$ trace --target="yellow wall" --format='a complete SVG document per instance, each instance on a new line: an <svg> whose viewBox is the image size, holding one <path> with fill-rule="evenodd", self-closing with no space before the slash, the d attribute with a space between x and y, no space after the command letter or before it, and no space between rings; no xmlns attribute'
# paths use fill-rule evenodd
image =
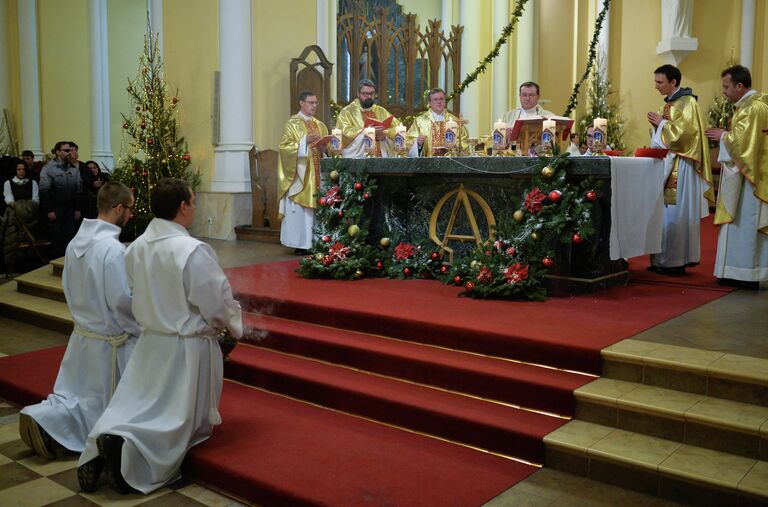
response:
<svg viewBox="0 0 768 507"><path fill-rule="evenodd" d="M442 15L441 8L441 0L398 0L397 3L403 7L403 13L409 13L416 14L416 23L421 26L422 29L426 28L428 20L440 20Z"/></svg>
<svg viewBox="0 0 768 507"><path fill-rule="evenodd" d="M550 101L542 105L548 110L559 116L563 113L572 90L571 71L573 64L573 53L568 50L571 46L568 42L572 37L574 20L574 13L572 8L573 0L541 0L538 5L539 10L538 15L540 22L539 26L546 26L546 30L537 30L538 61L537 80L542 88L540 98ZM563 35L556 40L553 36L557 34Z"/></svg>
<svg viewBox="0 0 768 507"><path fill-rule="evenodd" d="M254 131L255 143L258 149L277 149L282 129L290 114L290 103L295 99L290 97L290 85L288 77L291 59L297 57L306 46L316 44L316 3L311 0L281 0L279 9L274 2L253 1L253 43Z"/></svg>
<svg viewBox="0 0 768 507"><path fill-rule="evenodd" d="M214 166L214 153L212 143L212 125L211 121L213 89L213 72L218 69L218 4L209 0L163 0L163 44L166 79L170 90L178 90L179 104L178 108L180 131L187 141L192 159L192 167L201 171L203 178L201 190L209 190Z"/></svg>

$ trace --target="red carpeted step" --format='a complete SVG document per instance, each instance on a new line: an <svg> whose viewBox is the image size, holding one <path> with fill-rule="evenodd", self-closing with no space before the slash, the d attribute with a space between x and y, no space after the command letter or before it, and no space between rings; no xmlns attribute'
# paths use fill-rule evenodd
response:
<svg viewBox="0 0 768 507"><path fill-rule="evenodd" d="M396 425L470 445L535 462L544 462L542 437L564 424L567 420L392 379L373 375L242 344L236 348L225 368L227 377L237 381L349 413Z"/></svg>
<svg viewBox="0 0 768 507"><path fill-rule="evenodd" d="M348 366L368 371L523 406L529 408L571 416L574 410L574 390L593 380L592 376L434 347L335 328L313 325L308 323L244 313L244 325L252 333L245 338L258 339L254 344L267 348Z"/></svg>
<svg viewBox="0 0 768 507"><path fill-rule="evenodd" d="M184 466L185 472L209 484L230 492L250 502L271 506L316 506L397 505L418 507L481 505L538 469L532 466L338 413L226 381L220 406L223 420L210 439L189 451Z"/></svg>
<svg viewBox="0 0 768 507"><path fill-rule="evenodd" d="M0 357L0 398L19 406L24 406L39 403L52 391L59 368L67 346L59 346L10 356Z"/></svg>

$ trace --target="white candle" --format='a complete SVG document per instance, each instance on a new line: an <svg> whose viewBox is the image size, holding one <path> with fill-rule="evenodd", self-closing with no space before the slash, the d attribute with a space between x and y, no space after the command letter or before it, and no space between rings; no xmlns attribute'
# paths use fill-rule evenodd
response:
<svg viewBox="0 0 768 507"><path fill-rule="evenodd" d="M407 130L405 126L403 125L399 125L395 127L395 134L405 134Z"/></svg>
<svg viewBox="0 0 768 507"><path fill-rule="evenodd" d="M395 126L395 135L394 142L396 151L405 151L406 147L406 131L407 131L406 127L402 125Z"/></svg>
<svg viewBox="0 0 768 507"><path fill-rule="evenodd" d="M543 130L549 130L550 133L554 135L556 131L556 122L553 120L543 120L543 122L542 126Z"/></svg>
<svg viewBox="0 0 768 507"><path fill-rule="evenodd" d="M593 126L595 129L599 129L604 133L606 133L607 129L607 119L603 118L595 118L593 122Z"/></svg>
<svg viewBox="0 0 768 507"><path fill-rule="evenodd" d="M331 132L332 137L331 144L331 149L335 151L341 150L342 144L342 133L341 129L335 128Z"/></svg>
<svg viewBox="0 0 768 507"><path fill-rule="evenodd" d="M445 122L445 143L446 147L450 148L456 145L458 124L455 120L450 119Z"/></svg>
<svg viewBox="0 0 768 507"><path fill-rule="evenodd" d="M365 149L369 151L374 151L376 144L376 133L375 128L371 127L367 127L363 129L364 140L363 138Z"/></svg>
<svg viewBox="0 0 768 507"><path fill-rule="evenodd" d="M499 119L493 126L493 140L494 148L499 149L503 149L506 145L506 138L507 124L503 122Z"/></svg>

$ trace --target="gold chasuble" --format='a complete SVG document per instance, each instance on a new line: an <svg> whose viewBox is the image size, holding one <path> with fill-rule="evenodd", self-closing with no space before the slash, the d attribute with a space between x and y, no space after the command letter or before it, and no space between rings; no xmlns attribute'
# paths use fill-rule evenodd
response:
<svg viewBox="0 0 768 507"><path fill-rule="evenodd" d="M364 118L368 117L383 121L391 115L385 108L375 104L368 110L363 110L360 104L359 99L355 99L340 111L337 120L336 127L342 130L343 145L346 146L356 139L358 135L362 132L364 125ZM402 123L397 118L393 118L391 128L386 131L387 135L390 139L394 139L394 128ZM376 144L376 156L381 157L381 147L379 141Z"/></svg>
<svg viewBox="0 0 768 507"><path fill-rule="evenodd" d="M412 146L416 141L419 136L426 136L422 149L421 156L430 157L435 155L434 148L444 146L445 126L445 121L452 120L458 124L457 147L461 150L466 149L468 134L463 124L459 122L459 118L445 110L444 117L444 121L436 121L433 116L432 111L428 110L415 118L411 126L407 132L407 143L408 147Z"/></svg>
<svg viewBox="0 0 768 507"><path fill-rule="evenodd" d="M306 119L297 114L290 118L285 127L279 146L278 173L278 200L284 198L295 179L300 176L299 167L302 163L307 165L303 176L303 188L297 193L287 197L305 208L316 208L315 194L320 190L320 164L321 154L320 149L307 146L307 158L298 159L298 150L301 139L308 135L327 136L328 130L324 123L314 118Z"/></svg>
<svg viewBox="0 0 768 507"><path fill-rule="evenodd" d="M756 198L764 203L768 203L768 136L760 131L768 125L768 94L759 92L746 98L737 108L734 113L729 131L723 136L722 140L736 167L754 188L754 194ZM727 203L725 199L718 199L714 224L733 223L735 211L736 202ZM768 234L768 225L758 229L761 233Z"/></svg>
<svg viewBox="0 0 768 507"><path fill-rule="evenodd" d="M706 182L704 196L713 205L715 201L709 147L704 133L705 127L696 98L691 95L684 95L665 104L663 110L659 112L667 121L663 127L661 134L662 141L676 156L672 170L665 184L664 193L665 204L677 204L677 184L679 161L680 156L691 162L697 174Z"/></svg>

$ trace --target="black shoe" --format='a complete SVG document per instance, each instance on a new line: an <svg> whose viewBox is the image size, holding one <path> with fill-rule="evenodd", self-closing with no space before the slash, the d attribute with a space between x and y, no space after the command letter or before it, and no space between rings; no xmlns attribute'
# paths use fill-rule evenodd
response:
<svg viewBox="0 0 768 507"><path fill-rule="evenodd" d="M674 276L680 276L685 274L685 266L667 267L651 266L647 269L663 275ZM650 268L654 268L653 270Z"/></svg>
<svg viewBox="0 0 768 507"><path fill-rule="evenodd" d="M105 462L101 456L97 456L97 457L78 467L77 471L78 481L82 492L89 493L95 491L100 476L103 470Z"/></svg>
<svg viewBox="0 0 768 507"><path fill-rule="evenodd" d="M304 256L308 254L308 250L306 249L296 248L293 253L298 256Z"/></svg>
<svg viewBox="0 0 768 507"><path fill-rule="evenodd" d="M138 491L130 486L123 477L121 471L121 453L124 442L123 437L107 434L102 434L97 439L97 445L100 457L104 459L106 470L107 478L111 487L120 494L138 493Z"/></svg>
<svg viewBox="0 0 768 507"><path fill-rule="evenodd" d="M661 268L657 266L651 265L646 268L646 271L650 272L654 272L658 273L659 272Z"/></svg>
<svg viewBox="0 0 768 507"><path fill-rule="evenodd" d="M686 268L690 268L698 266L701 263L699 262L690 262L686 264L685 265Z"/></svg>
<svg viewBox="0 0 768 507"><path fill-rule="evenodd" d="M39 455L44 458L51 460L55 459L56 455L55 451L57 446L61 447L32 417L26 414L20 414L19 421L19 432L22 439L26 445L32 449Z"/></svg>
<svg viewBox="0 0 768 507"><path fill-rule="evenodd" d="M727 278L718 278L717 281L718 285L743 289L752 290L759 290L759 281L749 281L739 280Z"/></svg>

